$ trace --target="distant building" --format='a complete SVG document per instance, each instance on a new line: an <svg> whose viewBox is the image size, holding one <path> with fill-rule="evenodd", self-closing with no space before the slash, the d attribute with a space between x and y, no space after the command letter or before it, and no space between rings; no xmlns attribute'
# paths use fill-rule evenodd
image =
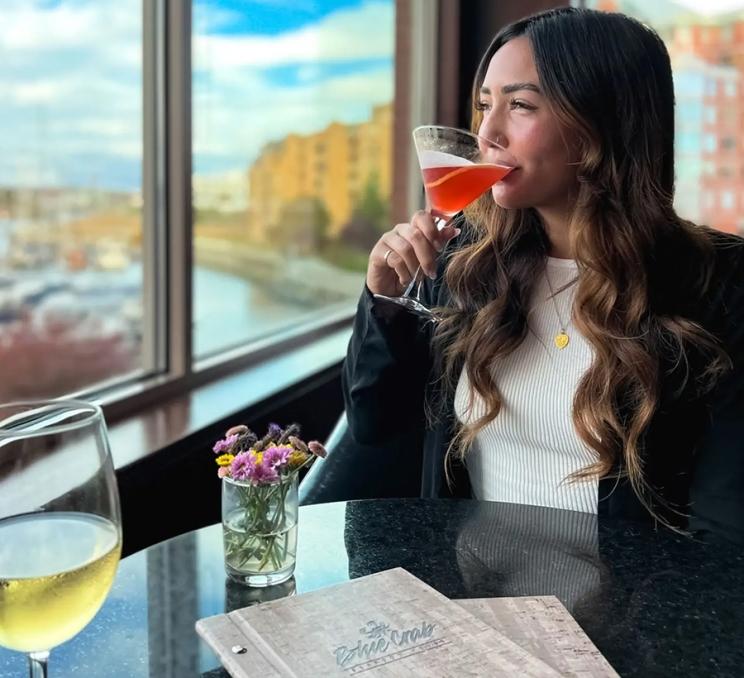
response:
<svg viewBox="0 0 744 678"><path fill-rule="evenodd" d="M376 177L380 195L387 200L391 191L392 161L392 103L374 107L370 120L354 125L343 124L335 122L320 132L305 136L291 134L279 141L266 145L249 170L249 191L252 216L249 225L251 241L264 242L268 240L267 232L277 225L284 208L293 203L300 204L308 198L317 198L322 202L329 215L328 234L335 237L351 215L355 203L368 181Z"/></svg>
<svg viewBox="0 0 744 678"><path fill-rule="evenodd" d="M699 17L691 17L689 21L673 27L668 43L674 67L677 108L677 205L681 215L726 231L744 233L744 108L744 20L725 15L705 20Z"/></svg>
<svg viewBox="0 0 744 678"><path fill-rule="evenodd" d="M626 0L597 0L589 6L607 11L623 11L652 24L665 41L673 63L676 104L676 194L675 205L681 216L727 231L744 233L744 12L719 13L707 16L667 0L643 3Z"/></svg>
<svg viewBox="0 0 744 678"><path fill-rule="evenodd" d="M690 13L686 20L680 19L672 29L672 39L667 43L671 53L690 53L710 63L734 66L740 71L744 69L744 13L739 15L721 14L706 18Z"/></svg>

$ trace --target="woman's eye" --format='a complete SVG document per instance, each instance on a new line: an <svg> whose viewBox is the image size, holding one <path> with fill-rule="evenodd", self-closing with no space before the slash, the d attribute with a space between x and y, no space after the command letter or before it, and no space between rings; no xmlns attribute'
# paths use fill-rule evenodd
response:
<svg viewBox="0 0 744 678"><path fill-rule="evenodd" d="M489 102L482 101L478 101L480 102L477 102L475 108L479 111L486 111L490 110L491 107Z"/></svg>
<svg viewBox="0 0 744 678"><path fill-rule="evenodd" d="M515 109L531 110L535 110L535 107L522 100L516 99L512 99L510 102L510 108Z"/></svg>

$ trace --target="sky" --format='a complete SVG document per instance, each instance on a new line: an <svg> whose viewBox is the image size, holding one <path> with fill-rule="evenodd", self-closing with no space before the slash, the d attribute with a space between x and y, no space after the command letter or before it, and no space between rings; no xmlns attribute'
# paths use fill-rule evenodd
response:
<svg viewBox="0 0 744 678"><path fill-rule="evenodd" d="M193 0L193 143L195 172L205 176L246 170L264 144L292 133L315 133L335 120L352 124L369 118L371 107L393 99L394 0ZM135 190L140 186L142 150L141 0L2 0L0 7L0 91L4 92L0 115L0 185L84 186L104 189ZM708 15L744 8L744 0L677 0L676 4Z"/></svg>
<svg viewBox="0 0 744 678"><path fill-rule="evenodd" d="M740 11L744 10L744 0L677 0L677 4L685 7L698 13L706 15L714 15L734 11Z"/></svg>
<svg viewBox="0 0 744 678"><path fill-rule="evenodd" d="M354 124L369 118L372 106L390 101L393 95L394 0L194 0L192 36L194 169L202 175L247 169L266 142L282 138L290 132L309 133L322 129L335 120ZM0 185L86 186L104 189L135 190L140 186L142 150L141 0L3 0L0 10L0 89L4 94L0 122L3 133L0 157Z"/></svg>

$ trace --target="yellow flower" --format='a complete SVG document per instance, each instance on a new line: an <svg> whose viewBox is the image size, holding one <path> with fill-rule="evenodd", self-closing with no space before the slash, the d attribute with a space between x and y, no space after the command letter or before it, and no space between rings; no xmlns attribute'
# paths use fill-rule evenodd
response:
<svg viewBox="0 0 744 678"><path fill-rule="evenodd" d="M220 466L226 466L230 465L234 458L234 455L227 453L216 458L216 463Z"/></svg>
<svg viewBox="0 0 744 678"><path fill-rule="evenodd" d="M288 463L290 468L296 468L302 465L306 461L308 457L305 453L300 450L295 450L288 456Z"/></svg>
<svg viewBox="0 0 744 678"><path fill-rule="evenodd" d="M257 464L261 464L262 462L263 452L261 451L256 452L255 450L250 450L253 455L255 459L255 463Z"/></svg>

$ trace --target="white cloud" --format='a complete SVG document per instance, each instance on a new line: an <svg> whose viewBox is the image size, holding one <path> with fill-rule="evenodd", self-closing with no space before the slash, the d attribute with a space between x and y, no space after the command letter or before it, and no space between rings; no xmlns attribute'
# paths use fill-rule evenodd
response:
<svg viewBox="0 0 744 678"><path fill-rule="evenodd" d="M99 184L136 185L142 151L142 0L67 0L55 5L29 0L3 0L0 27L0 89L3 93L0 122L3 133L3 152L0 156L0 185L49 181L75 183L95 174ZM273 36L207 35L235 18L228 10L194 13L194 140L195 166L215 170L244 169L265 143L292 132L311 133L336 120L355 123L367 117L372 105L392 100L392 68L384 66L357 74L333 75L334 68L346 61L392 59L394 46L394 13L392 0L369 0L356 8L340 10L311 25ZM266 67L296 67L294 83L270 81Z"/></svg>
<svg viewBox="0 0 744 678"><path fill-rule="evenodd" d="M275 36L205 35L197 36L194 42L195 64L207 64L213 68L225 68L244 66L271 66L312 62L332 62L391 57L394 51L394 8L392 3L371 1L364 4L359 8L338 10L315 24ZM372 27L376 29L375 33L370 32Z"/></svg>
<svg viewBox="0 0 744 678"><path fill-rule="evenodd" d="M700 0L676 0L677 4L684 6L688 8L696 13L706 15L713 15L731 12L737 12L744 11L744 0L707 0L701 4Z"/></svg>
<svg viewBox="0 0 744 678"><path fill-rule="evenodd" d="M229 155L239 148L241 157L246 165L254 159L263 145L269 141L279 139L290 133L309 134L324 128L333 121L356 123L368 119L371 106L392 101L393 81L390 69L380 68L361 75L339 76L327 79L320 84L281 88L271 83L254 80L241 89L232 87L215 89L208 93L203 93L196 101L194 119L194 151L195 155Z"/></svg>
<svg viewBox="0 0 744 678"><path fill-rule="evenodd" d="M8 91L8 96L20 104L28 104L49 103L59 98L66 88L62 82L56 80L54 81L44 81L24 83L18 85Z"/></svg>
<svg viewBox="0 0 744 678"><path fill-rule="evenodd" d="M140 63L139 47L142 15L141 0L71 0L55 5L46 5L26 0L4 0L0 30L0 53L7 53L11 58L25 55L30 52L34 56L49 58L50 53L63 57L65 52L77 52L83 49L88 52L92 49L109 64L131 65ZM130 49L134 44L138 48L135 52Z"/></svg>

